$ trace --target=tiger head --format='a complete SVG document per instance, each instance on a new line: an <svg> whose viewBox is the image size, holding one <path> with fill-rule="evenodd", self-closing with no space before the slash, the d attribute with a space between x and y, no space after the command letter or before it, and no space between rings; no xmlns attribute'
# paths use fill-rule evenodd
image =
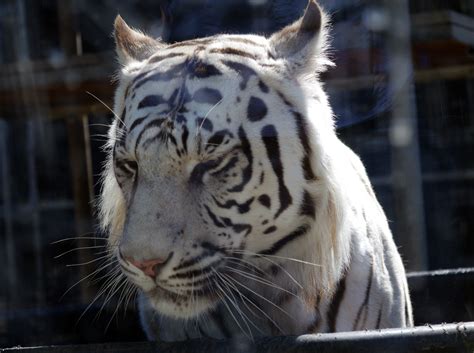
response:
<svg viewBox="0 0 474 353"><path fill-rule="evenodd" d="M151 306L159 313L177 318L194 317L215 307L225 295L226 287L220 279L234 276L236 267L251 272L253 267L268 272L277 258L287 256L303 259L317 255L319 263L338 256L328 240L318 240L312 235L318 217L327 217L318 208L329 203L321 191L325 182L323 140L334 136L332 114L316 75L330 63L325 56L327 23L325 15L315 1L311 0L302 18L267 38L255 35L221 35L171 44L162 43L128 27L120 16L115 20L115 36L118 56L122 66L115 98L116 118L109 132L109 160L105 172L101 204L102 223L109 235L109 244L128 279L141 289ZM321 270L315 281L323 282L336 270L332 267ZM295 240L308 237L307 246L295 245ZM274 256L274 261L260 261L264 256Z"/></svg>

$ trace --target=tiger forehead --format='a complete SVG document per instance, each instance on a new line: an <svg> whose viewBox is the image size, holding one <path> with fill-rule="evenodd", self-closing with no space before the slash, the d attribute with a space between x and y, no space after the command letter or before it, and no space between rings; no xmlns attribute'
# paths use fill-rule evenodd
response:
<svg viewBox="0 0 474 353"><path fill-rule="evenodd" d="M155 57L164 52L168 54L173 53L191 54L204 53L215 53L237 55L253 58L266 57L269 53L269 47L266 39L263 37L252 35L221 35L199 39L184 41L172 44L164 48L158 53L151 57Z"/></svg>
<svg viewBox="0 0 474 353"><path fill-rule="evenodd" d="M162 49L148 59L147 64L155 64L171 58L186 58L186 62L189 64L202 60L210 62L214 59L214 54L222 56L233 57L236 59L249 59L259 61L269 59L274 59L273 55L266 42L266 39L256 36L218 36L208 38L179 42L168 46ZM205 70L205 66L201 65L196 65L191 68L199 72Z"/></svg>

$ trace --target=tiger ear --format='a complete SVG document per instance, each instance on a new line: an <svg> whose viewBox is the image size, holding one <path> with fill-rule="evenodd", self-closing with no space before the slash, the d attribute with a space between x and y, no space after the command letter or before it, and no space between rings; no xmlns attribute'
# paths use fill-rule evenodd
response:
<svg viewBox="0 0 474 353"><path fill-rule="evenodd" d="M116 46L116 51L120 62L123 66L132 61L143 61L149 57L164 46L161 42L129 27L119 14L114 21L114 34Z"/></svg>
<svg viewBox="0 0 474 353"><path fill-rule="evenodd" d="M298 71L309 69L317 72L324 71L327 65L333 65L326 57L325 52L327 45L327 34L328 20L326 15L315 0L309 0L308 4L302 17L293 23L285 27L281 30L273 34L269 39L271 45L277 57L286 60L290 69Z"/></svg>

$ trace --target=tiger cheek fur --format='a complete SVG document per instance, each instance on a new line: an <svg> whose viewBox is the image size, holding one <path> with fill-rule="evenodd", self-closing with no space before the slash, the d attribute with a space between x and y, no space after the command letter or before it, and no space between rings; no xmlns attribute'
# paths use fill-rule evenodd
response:
<svg viewBox="0 0 474 353"><path fill-rule="evenodd" d="M391 236L385 216L374 195L363 166L357 156L339 141L334 130L333 116L317 75L330 64L325 55L327 20L317 3L311 0L302 18L268 38L254 35L222 35L167 45L129 28L119 16L114 24L117 52L123 66L115 99L115 111L119 113L109 132L109 158L105 172L100 214L103 226L109 233L109 243L125 277L140 290L139 304L143 326L149 338L173 341L202 336L221 338L242 334L250 338L260 335L297 334L412 325L411 306L402 263Z"/></svg>

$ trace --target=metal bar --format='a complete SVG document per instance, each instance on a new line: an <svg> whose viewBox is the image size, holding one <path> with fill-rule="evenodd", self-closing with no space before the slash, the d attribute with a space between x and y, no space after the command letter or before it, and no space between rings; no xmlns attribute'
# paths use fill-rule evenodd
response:
<svg viewBox="0 0 474 353"><path fill-rule="evenodd" d="M422 270L427 268L427 261L423 201L422 181L420 164L415 102L414 95L413 67L411 53L410 20L408 0L385 0L386 10L390 17L390 22L386 32L389 63L389 87L392 100L392 113L390 131L391 152L392 160L392 175L395 204L394 206L396 219L395 228L396 237L409 270Z"/></svg>
<svg viewBox="0 0 474 353"><path fill-rule="evenodd" d="M452 276L468 274L474 274L474 267L468 267L464 268L444 269L429 271L419 271L411 272L407 273L407 277L409 281L411 279L409 278L424 277L447 276Z"/></svg>
<svg viewBox="0 0 474 353"><path fill-rule="evenodd" d="M17 301L17 282L18 276L17 272L15 242L13 234L13 221L12 202L9 160L9 141L8 126L6 122L0 120L0 159L2 175L1 174L3 201L3 214L5 225L4 231L5 239L5 259L7 278L7 285L5 289L7 295L9 306L15 306Z"/></svg>
<svg viewBox="0 0 474 353"><path fill-rule="evenodd" d="M237 352L280 353L290 352L294 353L325 352L352 353L381 352L386 353L408 352L413 353L428 353L432 352L441 353L473 352L474 346L474 322L460 324L447 324L401 329L389 329L373 331L359 331L355 332L260 338L252 342L244 339L236 339L224 341L205 339L172 343L158 342L118 343L67 346L60 346L0 349L0 353L18 352L23 353L119 353L123 352L144 353L179 353L203 352L210 353Z"/></svg>

